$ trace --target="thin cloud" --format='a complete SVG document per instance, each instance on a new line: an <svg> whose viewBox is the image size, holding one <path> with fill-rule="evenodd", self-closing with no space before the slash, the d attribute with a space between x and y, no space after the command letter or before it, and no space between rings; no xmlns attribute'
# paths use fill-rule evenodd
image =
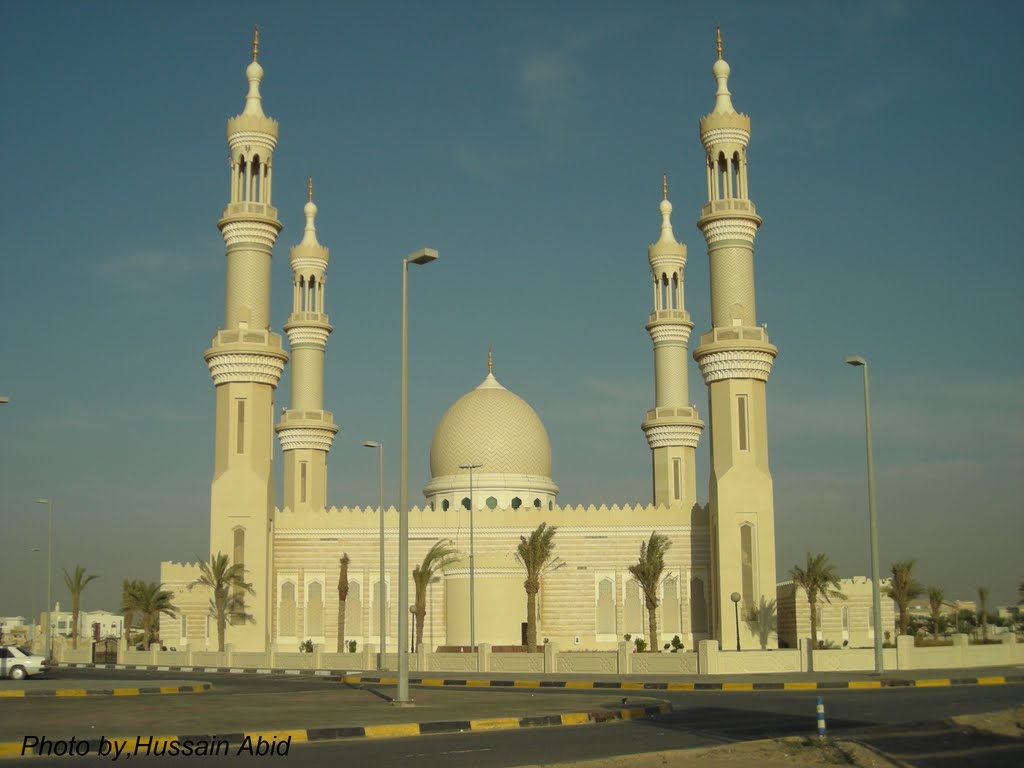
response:
<svg viewBox="0 0 1024 768"><path fill-rule="evenodd" d="M113 253L106 258L91 265L91 271L103 280L135 293L150 292L162 290L167 279L178 279L217 268L219 264L215 261L182 256L158 250L140 250Z"/></svg>

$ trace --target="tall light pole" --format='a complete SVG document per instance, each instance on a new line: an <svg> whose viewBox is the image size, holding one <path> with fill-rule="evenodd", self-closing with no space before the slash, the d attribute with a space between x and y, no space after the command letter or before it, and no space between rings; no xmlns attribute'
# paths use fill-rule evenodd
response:
<svg viewBox="0 0 1024 768"><path fill-rule="evenodd" d="M408 648L406 641L408 620L408 416L408 267L410 263L420 265L430 263L438 258L438 251L428 248L423 248L409 254L402 262L401 370L400 435L399 563L398 572L399 603L398 610L398 686L395 704L404 705L409 703Z"/></svg>
<svg viewBox="0 0 1024 768"><path fill-rule="evenodd" d="M879 564L875 496L875 488L869 391L868 364L863 356L850 356L845 359L846 364L863 367L863 371L866 435L870 544L871 555L874 640L875 674L882 674L884 670L882 644L882 635Z"/></svg>
<svg viewBox="0 0 1024 768"><path fill-rule="evenodd" d="M482 464L465 464L458 467L469 471L470 527L470 652L475 652L476 648L475 637L475 556L474 523L473 476L473 471L483 466Z"/></svg>
<svg viewBox="0 0 1024 768"><path fill-rule="evenodd" d="M379 468L378 472L379 486L379 506L380 528L379 557L379 624L380 644L378 660L378 669L384 669L386 654L386 603L384 599L385 591L385 534L384 511L384 483L383 474L384 470L383 443L374 441L365 441L361 444L365 447L378 449L379 458Z"/></svg>
<svg viewBox="0 0 1024 768"><path fill-rule="evenodd" d="M39 498L34 501L38 504L44 504L48 506L48 545L47 568L47 593L45 639L46 657L52 661L51 611L52 609L52 552L53 530L53 502L48 499Z"/></svg>

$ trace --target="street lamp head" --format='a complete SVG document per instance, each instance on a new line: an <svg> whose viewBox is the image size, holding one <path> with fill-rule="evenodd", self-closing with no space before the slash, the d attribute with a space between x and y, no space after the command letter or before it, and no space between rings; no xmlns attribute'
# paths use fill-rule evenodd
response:
<svg viewBox="0 0 1024 768"><path fill-rule="evenodd" d="M48 499L42 498L38 498L34 500L34 503L41 504L48 504L50 503Z"/></svg>
<svg viewBox="0 0 1024 768"><path fill-rule="evenodd" d="M407 262L419 265L426 264L439 258L439 255L436 249L428 248L422 248L420 249L409 254L409 255L406 259Z"/></svg>
<svg viewBox="0 0 1024 768"><path fill-rule="evenodd" d="M733 592L730 596L731 601L738 604L739 603L741 599L741 595L737 592Z"/></svg>
<svg viewBox="0 0 1024 768"><path fill-rule="evenodd" d="M381 445L381 443L373 441L363 441L362 444L363 447L374 448L379 448Z"/></svg>
<svg viewBox="0 0 1024 768"><path fill-rule="evenodd" d="M10 397L8 396L0 396L0 404L6 404L10 402Z"/></svg>
<svg viewBox="0 0 1024 768"><path fill-rule="evenodd" d="M867 362L865 358L861 356L849 356L845 358L845 362L850 365L855 366L867 366Z"/></svg>

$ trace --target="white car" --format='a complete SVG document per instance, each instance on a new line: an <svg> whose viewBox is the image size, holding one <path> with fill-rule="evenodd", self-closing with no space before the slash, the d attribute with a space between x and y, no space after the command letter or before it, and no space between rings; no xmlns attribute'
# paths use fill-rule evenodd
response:
<svg viewBox="0 0 1024 768"><path fill-rule="evenodd" d="M8 677L14 680L22 680L29 676L46 673L49 669L46 657L32 654L30 650L13 645L2 645L0 649L0 678Z"/></svg>

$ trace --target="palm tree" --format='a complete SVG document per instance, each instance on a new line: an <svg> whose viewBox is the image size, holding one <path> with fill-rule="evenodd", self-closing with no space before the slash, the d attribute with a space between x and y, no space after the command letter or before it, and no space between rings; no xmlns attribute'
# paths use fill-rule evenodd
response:
<svg viewBox="0 0 1024 768"><path fill-rule="evenodd" d="M77 649L79 615L81 595L87 585L99 577L98 573L86 576L86 569L79 565L75 566L74 576L70 575L67 570L62 568L65 583L71 594L72 602L72 635L73 649Z"/></svg>
<svg viewBox="0 0 1024 768"><path fill-rule="evenodd" d="M140 586L143 582L139 580L132 580L124 579L122 585L122 603L121 608L124 618L124 625L123 632L126 647L131 647L131 631L136 613L141 613L137 596L137 592Z"/></svg>
<svg viewBox="0 0 1024 768"><path fill-rule="evenodd" d="M340 564L338 590L339 598L338 621L337 652L341 653L345 651L345 632L346 610L346 603L349 590L348 568L350 560L346 552L339 560Z"/></svg>
<svg viewBox="0 0 1024 768"><path fill-rule="evenodd" d="M415 643L413 651L422 643L426 610L427 589L433 575L438 571L458 559L458 553L451 545L451 540L438 540L425 555L422 563L413 570L413 576L415 591L415 604L412 611L415 622Z"/></svg>
<svg viewBox="0 0 1024 768"><path fill-rule="evenodd" d="M157 640L158 635L159 619L160 615L176 616L177 608L172 602L175 593L163 589L161 583L153 582L137 581L133 590L133 598L138 611L143 615L143 642L146 649Z"/></svg>
<svg viewBox="0 0 1024 768"><path fill-rule="evenodd" d="M933 586L928 588L928 592L930 612L933 624L933 639L937 641L943 617L942 610L944 606L944 593L942 589L938 587Z"/></svg>
<svg viewBox="0 0 1024 768"><path fill-rule="evenodd" d="M897 603L899 614L900 635L908 635L909 617L909 603L924 593L924 587L913 579L912 570L917 560L912 558L904 561L892 563L891 568L892 577L890 582L885 588L885 594Z"/></svg>
<svg viewBox="0 0 1024 768"><path fill-rule="evenodd" d="M658 591L665 566L665 555L671 546L671 540L665 535L653 531L648 541L641 543L639 558L636 564L629 566L629 571L635 578L644 594L649 618L649 646L652 651L658 651L657 617Z"/></svg>
<svg viewBox="0 0 1024 768"><path fill-rule="evenodd" d="M806 593L810 610L810 620L813 648L818 648L817 627L817 603L819 596L831 604L832 598L847 599L839 590L839 577L835 571L835 567L824 553L813 556L807 551L806 556L806 567L794 566L790 571L790 575L795 585L804 589ZM880 627L875 629L880 632Z"/></svg>
<svg viewBox="0 0 1024 768"><path fill-rule="evenodd" d="M543 522L531 532L529 538L521 536L516 552L517 559L526 568L527 576L524 585L527 597L527 648L531 651L536 650L536 596L540 588L540 580L544 567L550 559L554 550L553 538L557 530L556 526L548 526Z"/></svg>
<svg viewBox="0 0 1024 768"><path fill-rule="evenodd" d="M750 608L747 621L751 628L757 635L762 649L766 649L771 634L777 632L777 599L768 599L762 594L757 605Z"/></svg>
<svg viewBox="0 0 1024 768"><path fill-rule="evenodd" d="M979 586L978 590L980 609L980 618L982 630L982 642L987 642L988 636L987 611L990 588L986 586Z"/></svg>
<svg viewBox="0 0 1024 768"><path fill-rule="evenodd" d="M213 593L210 603L210 615L216 619L218 634L218 650L223 653L225 644L226 624L228 620L243 622L251 618L245 611L244 594L255 595L252 584L244 581L244 565L237 563L231 565L229 556L219 552L215 555L211 555L209 561L200 561L200 577L187 586L190 591L197 586L207 587Z"/></svg>

